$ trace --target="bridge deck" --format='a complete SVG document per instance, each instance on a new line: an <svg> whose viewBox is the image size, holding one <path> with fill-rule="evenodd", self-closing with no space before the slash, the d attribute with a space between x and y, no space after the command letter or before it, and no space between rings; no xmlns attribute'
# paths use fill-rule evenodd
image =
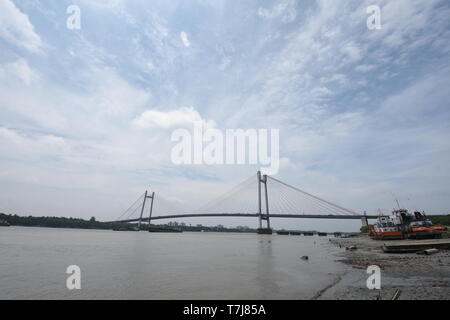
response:
<svg viewBox="0 0 450 320"><path fill-rule="evenodd" d="M345 220L366 218L369 219L377 219L380 215L335 215L301 214L270 214L270 218L298 218L321 219L345 219ZM182 218L199 217L250 217L257 218L260 214L238 213L207 213L205 214L182 214L172 215L156 216L151 218L151 220L172 219ZM139 218L125 220L115 221L114 222L122 223L135 222L139 221ZM144 221L148 220L148 218L141 219Z"/></svg>

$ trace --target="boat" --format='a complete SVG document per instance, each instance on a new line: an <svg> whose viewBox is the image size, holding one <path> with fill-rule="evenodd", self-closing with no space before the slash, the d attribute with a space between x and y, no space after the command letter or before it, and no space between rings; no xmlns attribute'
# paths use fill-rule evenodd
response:
<svg viewBox="0 0 450 320"><path fill-rule="evenodd" d="M404 233L394 221L391 217L380 216L375 224L370 226L370 231L369 235L372 239L377 240L400 240L406 238Z"/></svg>
<svg viewBox="0 0 450 320"><path fill-rule="evenodd" d="M412 214L406 209L399 209L397 210L393 210L391 216L380 216L375 224L370 227L370 238L378 240L390 240L413 239L430 239L441 238L443 233L448 229L444 226L435 225L428 219L426 217L425 213L416 211Z"/></svg>
<svg viewBox="0 0 450 320"><path fill-rule="evenodd" d="M441 238L443 233L448 229L445 226L435 225L427 218L424 212L415 211L413 214L408 213L406 209L401 216L402 220L405 225L404 230L407 235L408 239L434 239Z"/></svg>
<svg viewBox="0 0 450 320"><path fill-rule="evenodd" d="M182 229L178 228L161 227L157 226L150 226L148 230L150 232L170 233L179 233L183 232Z"/></svg>
<svg viewBox="0 0 450 320"><path fill-rule="evenodd" d="M420 221L414 221L409 224L409 230L408 238L413 239L436 239L442 237L442 233L446 231L446 226L434 226L430 220L422 220Z"/></svg>
<svg viewBox="0 0 450 320"><path fill-rule="evenodd" d="M112 229L114 230L112 231L138 231L140 230L136 227L117 227Z"/></svg>
<svg viewBox="0 0 450 320"><path fill-rule="evenodd" d="M1 219L0 222L0 226L4 227L8 227L10 226L9 222L8 222L5 220Z"/></svg>
<svg viewBox="0 0 450 320"><path fill-rule="evenodd" d="M284 230L279 230L275 232L279 235L290 235L299 236L303 233L300 231L294 231L286 230L282 229Z"/></svg>
<svg viewBox="0 0 450 320"><path fill-rule="evenodd" d="M340 238L350 238L357 237L358 235L358 233L342 233L340 236Z"/></svg>

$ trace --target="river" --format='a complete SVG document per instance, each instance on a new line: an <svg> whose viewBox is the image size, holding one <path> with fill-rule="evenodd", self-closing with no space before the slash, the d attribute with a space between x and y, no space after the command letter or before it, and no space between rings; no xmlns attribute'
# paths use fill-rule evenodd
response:
<svg viewBox="0 0 450 320"><path fill-rule="evenodd" d="M97 230L63 229L15 227L1 227L0 232L0 299L309 299L336 279L344 270L333 254L337 249L329 245L327 237L317 237L244 234L230 233L170 233L120 232ZM78 265L81 271L81 289L69 290L65 284L69 275L66 271L69 265ZM309 260L302 260L301 256L308 256Z"/></svg>

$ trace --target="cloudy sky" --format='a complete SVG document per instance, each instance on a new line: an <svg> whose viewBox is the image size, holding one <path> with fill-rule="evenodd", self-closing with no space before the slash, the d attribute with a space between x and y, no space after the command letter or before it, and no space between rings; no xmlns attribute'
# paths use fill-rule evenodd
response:
<svg viewBox="0 0 450 320"><path fill-rule="evenodd" d="M280 148L281 166L277 178L358 212L375 213L378 208L389 210L395 206L396 197L404 207L435 213L449 213L450 207L450 89L450 4L444 0L372 0L368 1L326 0L232 1L210 0L171 1L143 0L0 0L0 211L23 215L96 216L98 220L115 219L146 189L190 209L216 197L256 172L259 166L245 165L174 165L169 157L173 144L169 138L174 129L199 121L221 129L254 128L280 129ZM272 221L275 227L308 228L327 230L358 228L358 223L297 220ZM184 222L256 226L254 219L191 219ZM369 30L366 23L369 4L381 7L381 30ZM77 5L81 10L81 29L67 29L67 7Z"/></svg>

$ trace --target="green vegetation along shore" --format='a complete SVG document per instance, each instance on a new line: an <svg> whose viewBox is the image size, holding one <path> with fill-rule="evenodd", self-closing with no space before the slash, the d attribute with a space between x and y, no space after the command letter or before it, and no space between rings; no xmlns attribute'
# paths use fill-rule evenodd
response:
<svg viewBox="0 0 450 320"><path fill-rule="evenodd" d="M127 229L131 230L138 227L138 224L128 223L109 223L97 221L94 216L90 220L86 220L77 218L55 217L44 217L22 216L0 213L0 220L3 220L7 222L12 226L39 227L60 228L93 229L102 229L106 230L115 229ZM221 226L223 225L213 226L204 226L200 224L194 225L187 225L183 223L171 222L157 226L161 227L176 227L184 231L201 232L235 232L256 233L256 230L245 226L240 226L232 228ZM142 224L140 229L145 230L149 227L146 224Z"/></svg>
<svg viewBox="0 0 450 320"><path fill-rule="evenodd" d="M450 215L443 215L441 216L436 216L430 217L430 221L431 220L433 224L440 225L450 226Z"/></svg>

